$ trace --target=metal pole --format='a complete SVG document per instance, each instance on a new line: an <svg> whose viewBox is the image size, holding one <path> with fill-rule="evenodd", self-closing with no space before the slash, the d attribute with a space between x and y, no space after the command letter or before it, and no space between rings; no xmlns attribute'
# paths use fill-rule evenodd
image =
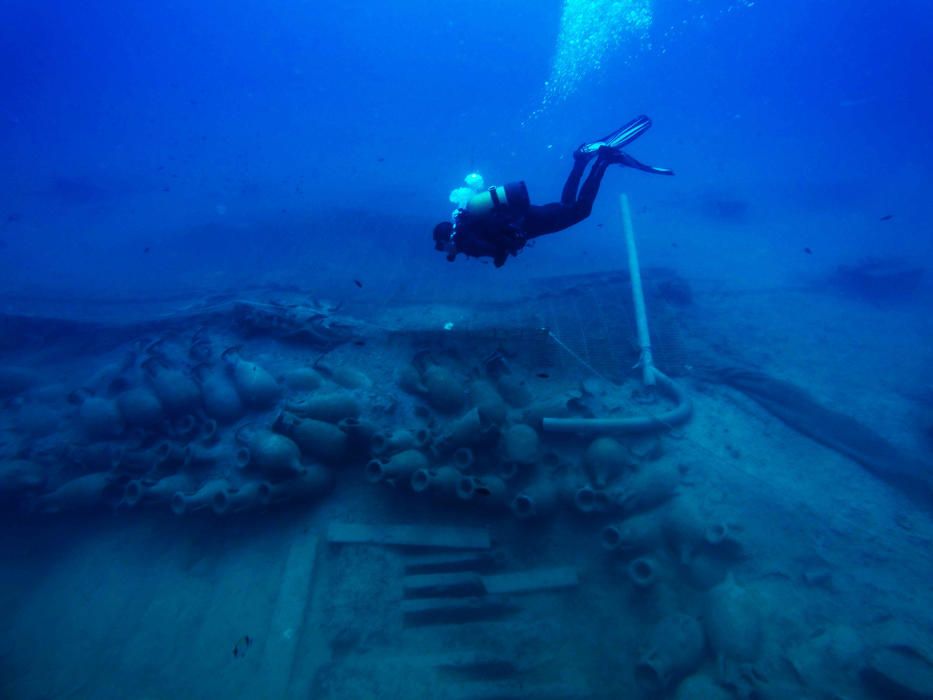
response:
<svg viewBox="0 0 933 700"><path fill-rule="evenodd" d="M644 384L652 387L655 383L655 369L653 363L653 358L638 257L631 218L631 214L628 197L623 193L621 197L622 222L628 256L628 263L632 289L633 302L636 319L638 339L640 354L638 366L642 368L642 375Z"/></svg>

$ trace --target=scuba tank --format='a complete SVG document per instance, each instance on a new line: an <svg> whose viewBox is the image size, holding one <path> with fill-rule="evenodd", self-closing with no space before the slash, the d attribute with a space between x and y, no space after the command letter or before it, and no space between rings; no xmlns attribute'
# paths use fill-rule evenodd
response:
<svg viewBox="0 0 933 700"><path fill-rule="evenodd" d="M499 186L485 187L483 177L477 173L470 173L464 180L465 185L454 189L450 194L450 201L456 204L457 208L452 213L452 220L455 225L458 217L464 212L474 219L482 219L495 212L508 218L518 218L526 212L530 204L527 188L523 180Z"/></svg>
<svg viewBox="0 0 933 700"><path fill-rule="evenodd" d="M465 211L469 213L471 217L481 218L494 213L504 215L508 218L519 218L528 210L530 203L528 192L524 181L518 181L499 186L493 186L482 192L476 194L466 203Z"/></svg>
<svg viewBox="0 0 933 700"><path fill-rule="evenodd" d="M508 254L514 254L524 246L525 238L516 224L526 213L530 206L530 200L524 180L485 189L483 178L474 172L466 177L464 185L450 192L450 201L458 206L452 213L451 223L443 222L436 226L433 234L435 249L447 253L447 259L452 262L458 253L479 257L492 256L496 267L500 267Z"/></svg>

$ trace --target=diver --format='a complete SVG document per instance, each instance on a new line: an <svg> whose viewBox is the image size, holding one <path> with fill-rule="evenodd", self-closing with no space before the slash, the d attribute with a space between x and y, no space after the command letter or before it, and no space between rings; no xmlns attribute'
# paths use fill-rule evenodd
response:
<svg viewBox="0 0 933 700"><path fill-rule="evenodd" d="M651 127L651 120L645 116L640 116L600 140L581 145L573 154L574 164L562 190L561 201L542 205L531 205L525 182L521 181L484 189L481 176L474 173L467 177L466 185L451 193L451 200L459 203L451 220L436 225L433 232L435 250L444 252L451 263L460 253L470 257L491 257L496 268L503 266L509 255L515 256L532 239L566 229L589 217L606 169L614 163L656 174L674 175L672 170L644 165L621 150ZM585 181L579 184L589 162L594 162Z"/></svg>

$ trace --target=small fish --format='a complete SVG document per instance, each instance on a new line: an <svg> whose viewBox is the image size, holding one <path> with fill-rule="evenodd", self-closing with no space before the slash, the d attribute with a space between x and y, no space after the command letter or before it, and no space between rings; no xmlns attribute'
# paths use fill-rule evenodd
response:
<svg viewBox="0 0 933 700"><path fill-rule="evenodd" d="M253 641L251 637L245 634L235 645L232 653L235 658L241 658L245 656Z"/></svg>
<svg viewBox="0 0 933 700"><path fill-rule="evenodd" d="M353 341L353 345L358 346L364 346L366 345L366 341L362 339L358 339Z"/></svg>
<svg viewBox="0 0 933 700"><path fill-rule="evenodd" d="M547 373L543 372L540 372L536 374L537 377L543 379L547 379L551 376Z"/></svg>
<svg viewBox="0 0 933 700"><path fill-rule="evenodd" d="M385 162L385 158L381 156L377 158L377 162L381 163Z"/></svg>
<svg viewBox="0 0 933 700"><path fill-rule="evenodd" d="M895 217L891 214L887 214L880 217L880 221L889 221L893 219Z"/></svg>
<svg viewBox="0 0 933 700"><path fill-rule="evenodd" d="M808 255L812 255L813 250L809 247L806 247L802 250Z"/></svg>
<svg viewBox="0 0 933 700"><path fill-rule="evenodd" d="M362 288L363 286L362 282L360 280L356 279L353 280L353 281L355 285L359 288Z"/></svg>
<svg viewBox="0 0 933 700"><path fill-rule="evenodd" d="M147 245L144 249L144 254L148 254L150 251L150 247L148 246Z"/></svg>
<svg viewBox="0 0 933 700"><path fill-rule="evenodd" d="M18 212L9 213L6 217L6 223L16 223L21 220L21 216Z"/></svg>

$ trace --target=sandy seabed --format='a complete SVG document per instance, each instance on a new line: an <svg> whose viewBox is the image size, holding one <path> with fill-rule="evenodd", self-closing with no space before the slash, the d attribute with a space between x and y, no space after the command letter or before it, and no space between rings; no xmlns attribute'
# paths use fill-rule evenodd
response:
<svg viewBox="0 0 933 700"><path fill-rule="evenodd" d="M661 556L661 583L645 591L631 585L623 560L600 547L600 530L617 518L565 508L538 519L518 520L506 509L481 510L415 496L403 485L367 484L363 459L340 468L333 493L314 502L227 517L198 513L176 518L166 507L76 515L8 515L1 534L3 635L0 639L0 696L12 698L202 698L677 697L679 677L663 694L646 693L636 681L635 669L661 619L672 613L707 616L709 589L688 577L676 556ZM885 697L863 680L871 655L889 646L910 645L920 657L933 648L932 525L927 511L853 462L791 430L743 395L728 388L697 381L686 366L677 369L695 405L691 422L664 435L659 463L687 465L681 492L719 518L739 525L744 556L727 564L730 576L754 601L762 633L754 663L759 697ZM932 461L920 428L933 422L933 408L921 406L933 327L920 309L880 307L792 290L746 292L697 283L694 306L677 313L685 357L716 357L764 370L805 387L820 401L866 423L904 449ZM487 527L510 572L557 566L577 569L578 586L517 596L512 614L491 620L420 626L406 624L401 611L407 550L377 545L332 545L325 535L334 522ZM374 392L396 393L397 368L417 351L404 336L390 335L332 351L327 362L366 370ZM586 375L574 362L558 367L523 366L520 356L512 362L540 394L570 390ZM688 672L712 683L708 697L736 697L745 684L722 677L722 655L709 647ZM301 356L296 349L262 341L247 345L256 361L281 367ZM58 376L85 376L93 370L90 357L47 358ZM480 342L460 349L473 362L482 362L488 348ZM562 454L581 455L587 442L557 442ZM232 653L244 635L252 640L242 655Z"/></svg>

